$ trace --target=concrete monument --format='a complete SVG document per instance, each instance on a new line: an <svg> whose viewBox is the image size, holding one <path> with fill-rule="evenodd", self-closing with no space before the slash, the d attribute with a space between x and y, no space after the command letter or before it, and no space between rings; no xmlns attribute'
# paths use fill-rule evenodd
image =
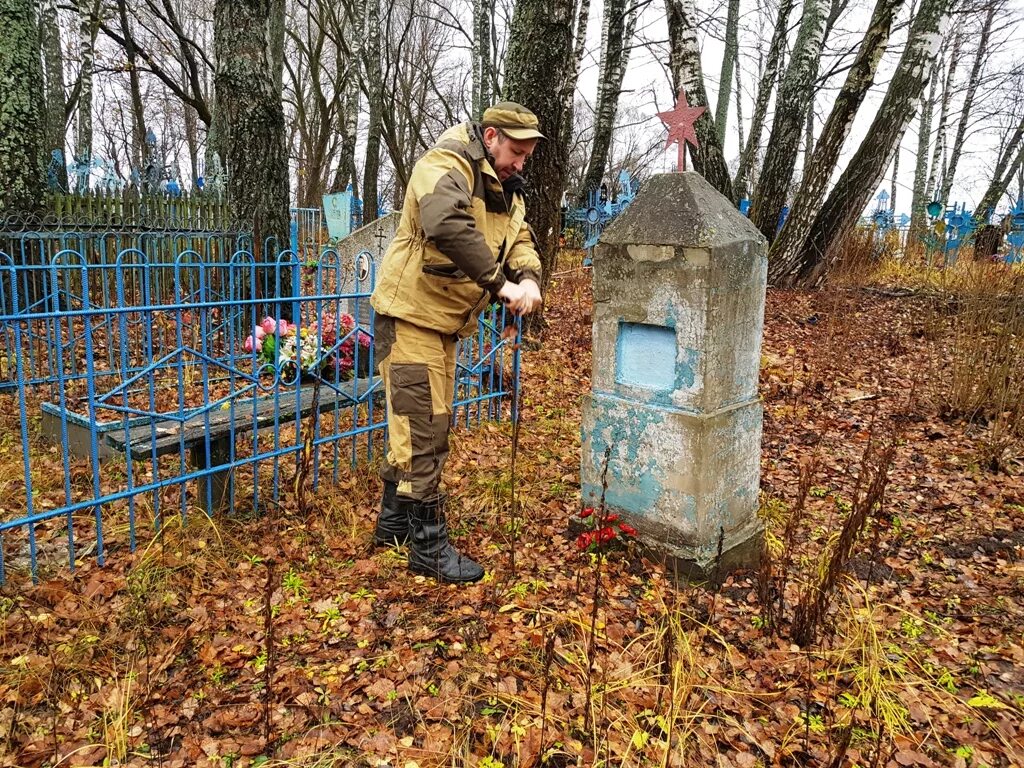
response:
<svg viewBox="0 0 1024 768"><path fill-rule="evenodd" d="M766 282L766 242L758 230L696 172L658 175L645 183L632 204L604 231L596 250L593 269L594 314L592 391L584 400L581 486L585 506L595 506L602 496L602 472L608 447L606 506L637 527L640 539L693 576L713 576L721 547L720 574L734 567L754 565L759 554L761 530L758 515L762 410L757 393Z"/></svg>

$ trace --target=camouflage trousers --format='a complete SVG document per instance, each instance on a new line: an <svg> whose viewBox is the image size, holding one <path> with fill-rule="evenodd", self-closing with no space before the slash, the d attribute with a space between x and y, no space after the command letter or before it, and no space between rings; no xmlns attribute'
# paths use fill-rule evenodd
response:
<svg viewBox="0 0 1024 768"><path fill-rule="evenodd" d="M442 470L449 451L449 434L454 393L457 337L377 313L374 326L374 338L377 366L384 383L388 422L388 446L385 464L381 471L382 480L396 482L399 495L417 500L427 500L438 496Z"/></svg>

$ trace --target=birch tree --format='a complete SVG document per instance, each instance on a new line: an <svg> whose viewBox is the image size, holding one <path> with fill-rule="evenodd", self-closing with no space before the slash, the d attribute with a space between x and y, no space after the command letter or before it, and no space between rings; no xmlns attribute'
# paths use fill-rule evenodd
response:
<svg viewBox="0 0 1024 768"><path fill-rule="evenodd" d="M891 163L897 145L919 104L939 48L951 0L923 0L908 32L908 40L882 103L867 131L866 136L817 214L801 247L794 250L791 258L769 261L769 280L773 285L790 287L814 285L825 275L831 248L853 228Z"/></svg>
<svg viewBox="0 0 1024 768"><path fill-rule="evenodd" d="M732 197L736 204L748 194L751 181L752 170L760 143L771 97L775 89L782 61L788 27L788 20L796 0L780 0L774 29L766 58L765 66L759 81L748 135L740 156Z"/></svg>
<svg viewBox="0 0 1024 768"><path fill-rule="evenodd" d="M80 65L78 80L78 105L76 126L75 155L77 161L82 164L87 164L92 160L93 140L93 84L95 64L95 44L100 21L100 0L76 0L79 15L78 42ZM87 179L87 175L79 179L79 189Z"/></svg>
<svg viewBox="0 0 1024 768"><path fill-rule="evenodd" d="M0 0L0 26L4 31L0 38L0 83L4 83L4 91L0 99L0 212L34 212L41 207L44 188L44 140L43 79L40 61L40 38L33 0Z"/></svg>
<svg viewBox="0 0 1024 768"><path fill-rule="evenodd" d="M734 70L738 54L738 36L740 4L739 0L728 0L728 5L725 32L725 44L719 81L719 86L715 116L715 124L719 143L724 145L728 118L730 94ZM737 107L739 102L737 98Z"/></svg>
<svg viewBox="0 0 1024 768"><path fill-rule="evenodd" d="M941 84L941 97L939 103L939 118L936 129L926 188L926 197L932 199L937 193L938 187L943 181L937 176L945 169L947 148L946 141L946 133L950 102L954 91L955 76L959 61L963 42L963 34L958 28L953 34L948 61L948 65L945 69L944 78Z"/></svg>
<svg viewBox="0 0 1024 768"><path fill-rule="evenodd" d="M630 48L640 10L637 4L627 9L627 0L606 0L604 10L604 24L603 41L600 59L600 72L593 144L581 191L582 198L600 186L606 168L624 75L628 65Z"/></svg>
<svg viewBox="0 0 1024 768"><path fill-rule="evenodd" d="M802 18L790 62L780 87L774 119L762 168L755 187L750 210L750 219L770 242L774 240L778 221L792 181L800 139L813 91L823 44L826 19L825 0L804 0Z"/></svg>
<svg viewBox="0 0 1024 768"><path fill-rule="evenodd" d="M989 51L989 44L996 13L1001 4L993 2L989 4L985 11L971 70L965 90L956 131L943 177L941 190L939 195L943 205L947 203L956 174L964 143L966 139L969 122Z"/></svg>
<svg viewBox="0 0 1024 768"><path fill-rule="evenodd" d="M690 105L709 107L703 76L700 50L696 34L696 15L693 0L664 0L667 13L670 49L670 71L673 88L673 103L681 88L685 90ZM695 130L699 144L696 150L691 149L695 168L717 190L728 197L732 190L732 181L710 110L706 110L696 123Z"/></svg>
<svg viewBox="0 0 1024 768"><path fill-rule="evenodd" d="M1012 181L1014 176L1024 165L1024 110L1019 110L1019 121L1001 143L990 182L975 209L975 217L985 220L996 207Z"/></svg>
<svg viewBox="0 0 1024 768"><path fill-rule="evenodd" d="M878 65L889 44L894 18L906 0L877 0L866 32L854 61L804 170L802 182L784 226L769 251L769 261L777 260L784 263L792 259L806 237L827 190L827 186L858 111L874 81Z"/></svg>
<svg viewBox="0 0 1024 768"><path fill-rule="evenodd" d="M932 120L937 93L937 66L933 64L930 68L930 82L928 96L923 100L919 121L918 138L912 194L910 230L914 238L919 237L925 226L926 221L927 193L927 168L928 152L931 142Z"/></svg>
<svg viewBox="0 0 1024 768"><path fill-rule="evenodd" d="M40 44L42 53L45 101L45 132L44 149L48 151L59 150L63 159L66 152L66 122L67 102L65 90L63 49L61 43L59 19L55 0L41 0L39 12ZM66 189L68 182L65 163L58 166L51 164L51 170L56 176L55 180L60 189Z"/></svg>

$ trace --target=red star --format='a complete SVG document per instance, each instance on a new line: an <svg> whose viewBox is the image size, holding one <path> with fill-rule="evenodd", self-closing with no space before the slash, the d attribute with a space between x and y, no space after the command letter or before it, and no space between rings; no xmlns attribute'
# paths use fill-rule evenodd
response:
<svg viewBox="0 0 1024 768"><path fill-rule="evenodd" d="M684 89L680 89L679 96L674 108L669 111L658 113L658 116L669 129L668 135L665 147L669 147L675 142L678 146L678 160L677 171L685 170L685 145L687 141L696 149L699 145L698 140L694 129L694 125L698 118L706 111L706 107L689 107Z"/></svg>

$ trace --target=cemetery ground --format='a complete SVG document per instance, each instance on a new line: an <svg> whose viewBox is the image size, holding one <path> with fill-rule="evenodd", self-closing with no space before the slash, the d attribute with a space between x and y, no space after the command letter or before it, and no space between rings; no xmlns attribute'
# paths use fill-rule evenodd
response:
<svg viewBox="0 0 1024 768"><path fill-rule="evenodd" d="M522 420L516 436L508 421L454 434L447 474L456 542L489 568L483 583L444 587L406 571L402 552L369 548L380 487L372 468L344 469L338 485L324 484L302 512L292 494L262 515L168 517L161 537L141 540L137 553L112 548L103 568L84 555L74 575L57 570L35 586L8 584L0 600L0 761L3 765L436 766L1010 766L1024 765L1024 470L1021 352L1024 278L999 266L963 264L943 273L893 264L820 292L768 294L761 385L765 410L761 504L768 542L759 570L733 573L718 588L681 584L621 533L601 550L576 544L602 510L579 521L579 405L590 384L590 275L574 269L555 277L541 345L523 352ZM22 470L17 441L1 442L1 486L15 483Z"/></svg>

